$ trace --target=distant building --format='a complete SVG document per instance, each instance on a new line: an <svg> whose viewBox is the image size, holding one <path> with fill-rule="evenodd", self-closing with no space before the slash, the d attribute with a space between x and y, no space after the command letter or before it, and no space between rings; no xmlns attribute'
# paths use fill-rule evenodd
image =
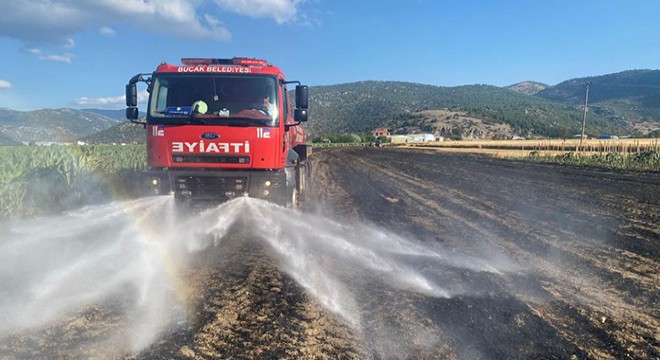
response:
<svg viewBox="0 0 660 360"><path fill-rule="evenodd" d="M390 137L391 143L396 144L402 144L407 142L407 135L393 135L391 136Z"/></svg>
<svg viewBox="0 0 660 360"><path fill-rule="evenodd" d="M376 129L371 132L375 137L384 136L390 136L390 133L388 129L384 128L379 128L377 129Z"/></svg>
<svg viewBox="0 0 660 360"><path fill-rule="evenodd" d="M407 135L407 143L414 143L431 142L436 140L434 135L432 134L411 134Z"/></svg>
<svg viewBox="0 0 660 360"><path fill-rule="evenodd" d="M438 141L433 134L409 134L407 135L392 135L389 137L391 142L395 144L410 143L420 143ZM443 137L440 141L444 140Z"/></svg>
<svg viewBox="0 0 660 360"><path fill-rule="evenodd" d="M605 140L608 139L619 139L619 137L615 135L600 135L602 136L598 136L597 139Z"/></svg>

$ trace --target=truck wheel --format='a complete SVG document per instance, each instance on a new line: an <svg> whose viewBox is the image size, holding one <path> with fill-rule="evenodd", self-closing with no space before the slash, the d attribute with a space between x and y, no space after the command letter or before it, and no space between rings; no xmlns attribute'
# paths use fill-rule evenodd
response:
<svg viewBox="0 0 660 360"><path fill-rule="evenodd" d="M292 188L291 197L287 203L287 207L294 209L298 208L299 203L298 196L298 191L294 186L293 190Z"/></svg>
<svg viewBox="0 0 660 360"><path fill-rule="evenodd" d="M306 169L304 166L300 165L296 168L296 177L297 187L299 194L304 194L306 186L305 181L306 173Z"/></svg>
<svg viewBox="0 0 660 360"><path fill-rule="evenodd" d="M307 172L308 182L311 181L312 173L312 159L308 159L307 164Z"/></svg>

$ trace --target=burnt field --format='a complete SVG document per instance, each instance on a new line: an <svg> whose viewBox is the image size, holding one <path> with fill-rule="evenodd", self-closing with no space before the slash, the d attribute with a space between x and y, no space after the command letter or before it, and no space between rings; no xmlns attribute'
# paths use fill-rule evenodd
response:
<svg viewBox="0 0 660 360"><path fill-rule="evenodd" d="M406 358L495 359L526 358L593 359L658 358L660 354L659 266L660 252L660 174L627 173L455 154L383 148L353 148L316 151L312 187L301 209L293 211L243 198L188 219L175 229L161 230L176 213L167 213L168 199L153 200L136 208L130 217L154 218L150 211L158 212L158 222L150 228L151 239L166 241L174 233L187 243L168 246L167 261L153 263L148 269L165 274L144 291L143 282L122 281L91 300L64 307L47 321L24 324L21 317L9 317L16 325L0 329L0 359L50 358ZM131 265L131 275L142 268ZM20 301L32 302L27 294Z"/></svg>

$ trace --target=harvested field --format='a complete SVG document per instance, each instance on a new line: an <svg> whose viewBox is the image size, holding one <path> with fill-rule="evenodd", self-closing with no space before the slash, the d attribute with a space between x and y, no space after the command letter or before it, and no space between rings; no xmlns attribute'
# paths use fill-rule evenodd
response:
<svg viewBox="0 0 660 360"><path fill-rule="evenodd" d="M633 152L637 152L647 150L655 150L660 148L660 139L584 139L580 148L580 139L573 139L567 140L558 139L556 140L480 140L416 143L406 144L406 146L415 147L442 148L458 148L469 149L473 148L482 149L517 150L524 151L557 151L562 152L578 150L588 152L618 152L622 153Z"/></svg>
<svg viewBox="0 0 660 360"><path fill-rule="evenodd" d="M172 248L177 261L167 261L167 300L156 318L164 321L153 340L136 350L130 331L133 292L114 292L40 325L0 329L0 359L57 357L62 358L397 358L498 359L522 358L653 359L660 357L660 314L658 303L660 284L660 174L598 170L432 151L385 148L339 148L316 151L312 190L301 210L294 211L243 199L190 218L175 229L159 230L174 219L166 211L167 199L141 201L131 219L157 209L158 221L148 231L163 243L186 240ZM4 285L11 277L8 267L0 268ZM112 223L113 231L123 225Z"/></svg>

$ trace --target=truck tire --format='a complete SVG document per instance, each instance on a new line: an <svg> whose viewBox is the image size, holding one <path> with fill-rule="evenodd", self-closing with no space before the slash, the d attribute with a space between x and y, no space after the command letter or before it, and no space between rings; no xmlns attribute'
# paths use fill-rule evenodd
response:
<svg viewBox="0 0 660 360"><path fill-rule="evenodd" d="M312 179L312 159L308 159L306 163L306 180L307 184L310 184Z"/></svg>
<svg viewBox="0 0 660 360"><path fill-rule="evenodd" d="M296 168L296 188L298 189L299 195L305 193L306 185L306 167L302 164L299 163L297 167Z"/></svg>
<svg viewBox="0 0 660 360"><path fill-rule="evenodd" d="M294 209L297 209L299 205L299 201L298 197L299 193L296 187L295 189L295 186L292 190L291 195L289 199L286 204L286 207Z"/></svg>

